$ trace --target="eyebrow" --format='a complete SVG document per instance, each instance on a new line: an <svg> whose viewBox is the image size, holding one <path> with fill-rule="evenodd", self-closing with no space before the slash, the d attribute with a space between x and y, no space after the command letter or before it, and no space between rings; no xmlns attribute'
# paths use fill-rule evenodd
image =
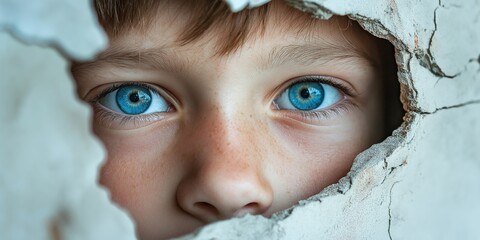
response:
<svg viewBox="0 0 480 240"><path fill-rule="evenodd" d="M373 67L377 66L378 64L370 54L365 52L358 48L352 45L346 46L335 44L323 43L319 44L312 43L300 44L293 44L275 47L271 50L263 64L260 66L262 69L285 65L305 65L307 66L315 63L322 64L332 61L342 61L357 60L364 61Z"/></svg>
<svg viewBox="0 0 480 240"><path fill-rule="evenodd" d="M175 52L165 47L154 47L156 48L140 49L133 49L115 48L107 50L99 55L98 55L96 59L90 62L82 63L77 64L76 69L77 70L102 67L101 65L105 64L120 68L146 68L169 71L170 72L182 72L190 61L188 57L184 58L177 57Z"/></svg>
<svg viewBox="0 0 480 240"><path fill-rule="evenodd" d="M306 66L314 64L324 64L331 61L347 61L356 60L365 61L373 67L379 65L369 54L352 45L345 46L337 44L323 43L317 44L313 43L293 44L273 47L265 57L261 57L258 65L260 69L268 69L288 65L299 65ZM106 64L121 68L146 68L159 70L163 70L169 72L183 72L191 62L188 57L179 57L171 48L163 47L156 47L145 49L135 49L113 48L101 53L94 61L90 62L77 64L73 70L80 70L100 67L101 65Z"/></svg>

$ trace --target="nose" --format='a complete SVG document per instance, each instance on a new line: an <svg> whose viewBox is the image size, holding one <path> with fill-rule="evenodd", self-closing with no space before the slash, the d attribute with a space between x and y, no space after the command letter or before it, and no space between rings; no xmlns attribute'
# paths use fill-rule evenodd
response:
<svg viewBox="0 0 480 240"><path fill-rule="evenodd" d="M268 209L272 202L272 191L266 184L245 169L227 171L226 169L219 169L213 166L207 166L200 170L196 176L184 179L181 183L177 191L177 200L181 208L195 217L205 222L209 222L247 214L262 214Z"/></svg>
<svg viewBox="0 0 480 240"><path fill-rule="evenodd" d="M273 202L273 193L269 182L266 178L266 170L262 160L262 155L254 141L246 141L246 132L237 130L241 128L219 122L203 125L201 133L189 137L195 139L195 143L190 144L190 159L184 160L193 162L193 166L177 186L177 203L184 211L205 222L209 222L247 214L261 214L267 211ZM250 140L255 136L249 135Z"/></svg>

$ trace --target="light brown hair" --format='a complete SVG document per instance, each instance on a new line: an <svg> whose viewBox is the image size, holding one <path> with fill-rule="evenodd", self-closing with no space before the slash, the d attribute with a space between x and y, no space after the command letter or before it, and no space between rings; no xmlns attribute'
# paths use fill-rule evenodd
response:
<svg viewBox="0 0 480 240"><path fill-rule="evenodd" d="M186 23L182 32L177 40L180 45L185 45L198 39L215 29L219 39L217 48L218 54L222 55L233 52L241 46L253 32L263 32L265 28L265 19L268 14L272 4L280 3L277 1L252 9L246 9L240 12L236 13L231 12L227 4L221 0L138 0L134 1L124 0L94 0L95 7L100 23L110 37L115 37L122 33L133 29L138 30L144 30L150 25L152 20L159 9L168 5L175 5L176 11L187 12L189 16L182 15ZM290 24L285 27L300 30L307 28L316 20L309 15L293 8L289 8L288 13L282 21L282 25Z"/></svg>

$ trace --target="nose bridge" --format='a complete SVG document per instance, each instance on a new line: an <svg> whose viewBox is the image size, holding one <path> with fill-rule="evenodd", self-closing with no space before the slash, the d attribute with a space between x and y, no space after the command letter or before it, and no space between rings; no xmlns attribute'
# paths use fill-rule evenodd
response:
<svg viewBox="0 0 480 240"><path fill-rule="evenodd" d="M202 119L201 127L204 133L199 133L202 135L199 139L201 138L204 151L208 151L207 155L208 154L213 154L222 155L226 153L226 151L232 151L236 148L233 148L232 144L239 140L234 137L239 135L234 131L237 131L236 123L231 121L227 115L226 111L220 106L216 105L213 106L211 111L207 111Z"/></svg>
<svg viewBox="0 0 480 240"><path fill-rule="evenodd" d="M196 143L191 151L195 151L191 154L192 158L187 161L193 161L195 166L180 184L177 191L177 200L183 209L193 215L205 221L211 221L247 213L260 214L268 208L272 201L272 190L266 177L262 162L263 156L258 147L258 137L254 130L256 129L253 119L245 118L243 113L238 108L232 112L225 110L225 106L217 105L211 111L206 111L199 121L194 136Z"/></svg>
<svg viewBox="0 0 480 240"><path fill-rule="evenodd" d="M218 155L228 154L232 158L236 156L235 153L246 154L246 153L253 154L258 153L258 145L254 143L260 141L262 136L258 135L261 123L253 118L255 114L252 108L240 94L236 93L230 94L224 90L223 93L217 93L215 98L213 98L212 102L208 103L209 107L205 107L206 110L202 111L195 131L197 138L203 146L205 151L211 151L207 154L220 154Z"/></svg>

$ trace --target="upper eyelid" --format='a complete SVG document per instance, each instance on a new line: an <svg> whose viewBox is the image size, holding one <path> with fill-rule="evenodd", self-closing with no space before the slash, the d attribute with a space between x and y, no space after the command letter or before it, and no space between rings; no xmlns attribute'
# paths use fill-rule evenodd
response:
<svg viewBox="0 0 480 240"><path fill-rule="evenodd" d="M93 97L87 102L93 103L97 102L103 97L117 90L123 86L129 86L134 85L143 87L157 94L163 98L170 104L174 106L176 108L179 106L180 102L176 97L176 96L169 91L169 90L155 84L148 83L142 82L122 82L120 83L113 83L108 85L111 85L107 87Z"/></svg>
<svg viewBox="0 0 480 240"><path fill-rule="evenodd" d="M354 89L350 87L346 84L340 83L340 80L338 80L335 78L327 76L322 77L318 78L315 77L309 78L308 77L306 81L317 81L321 82L325 84L328 84L336 88L341 91L345 94L351 96L357 95L354 93Z"/></svg>
<svg viewBox="0 0 480 240"><path fill-rule="evenodd" d="M137 86L143 87L160 95L161 95L157 90L153 88L149 85L144 83L137 83L127 82L125 83L113 84L109 87L103 90L92 99L92 101L97 101L100 99L124 86L136 85Z"/></svg>
<svg viewBox="0 0 480 240"><path fill-rule="evenodd" d="M273 100L280 96L280 94L287 90L289 88L293 85L297 83L304 82L320 82L326 84L328 84L336 88L344 94L351 97L354 97L358 95L355 91L356 90L346 84L342 83L336 78L328 76L324 76L306 75L307 76L296 77L287 81L283 84L277 87L277 90L274 91L274 96Z"/></svg>

